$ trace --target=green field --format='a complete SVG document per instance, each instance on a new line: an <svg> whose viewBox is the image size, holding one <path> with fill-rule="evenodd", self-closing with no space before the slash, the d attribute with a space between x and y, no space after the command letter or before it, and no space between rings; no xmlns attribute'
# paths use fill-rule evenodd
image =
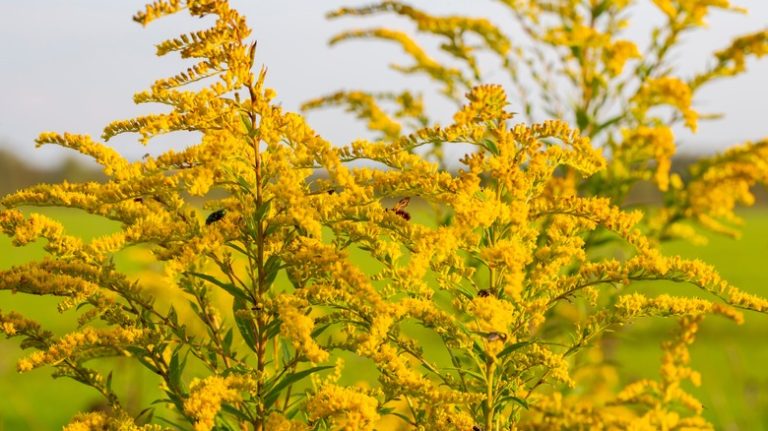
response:
<svg viewBox="0 0 768 431"><path fill-rule="evenodd" d="M693 365L703 374L703 387L692 390L705 403L705 415L716 424L716 429L733 430L768 430L768 366L768 345L765 341L768 330L768 316L748 312L746 322L742 327L717 318L711 318L703 324L698 341L692 348ZM13 431L59 429L78 411L97 406L99 400L95 394L75 382L65 379L51 380L51 368L41 368L20 376L15 370L15 361L23 355L16 340L0 340L0 394L4 395L0 408L0 431ZM749 292L768 295L768 209L743 211L746 222L743 239L736 240L712 236L709 245L699 248L682 242L664 246L666 253L698 258L715 265L729 281ZM672 328L671 322L657 320L643 321L621 333L610 355L617 360L621 379L627 383L638 378L657 376L660 357L659 342ZM54 300L0 292L0 310L17 309L62 333L74 329L72 315L56 313ZM71 234L88 237L113 231L117 225L85 215L78 210L47 210L65 223ZM147 398L154 388L134 370L123 362L115 362L115 386L137 404L146 404ZM39 244L23 248L13 248L5 236L0 238L0 268L4 269L40 256L41 248ZM640 290L678 294L699 294L695 289L681 285L667 283L638 286ZM129 272L140 266L127 255L117 258L118 265Z"/></svg>

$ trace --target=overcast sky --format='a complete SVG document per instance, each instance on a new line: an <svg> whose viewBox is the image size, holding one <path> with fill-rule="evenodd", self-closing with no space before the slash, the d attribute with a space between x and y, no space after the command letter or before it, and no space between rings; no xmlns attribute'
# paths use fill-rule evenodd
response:
<svg viewBox="0 0 768 431"><path fill-rule="evenodd" d="M174 74L181 70L182 63L173 55L162 58L154 56L154 44L179 33L201 28L201 23L180 16L163 19L144 29L130 18L146 2L139 0L67 0L0 0L0 146L9 147L26 159L41 164L54 164L66 152L52 148L34 149L33 141L39 132L49 130L91 134L97 138L108 122L151 111L152 107L132 105L132 93L145 89L154 79ZM269 66L268 84L277 90L279 102L288 110L296 110L302 101L340 89L397 90L406 85L415 89L424 81L414 80L406 81L386 68L389 63L401 60L399 48L383 43L349 42L330 49L326 44L330 36L342 30L384 22L392 26L403 26L403 21L390 18L325 20L324 13L341 5L368 3L348 0L239 0L231 2L246 15L258 41L257 62ZM698 135L679 133L683 151L711 151L747 139L757 139L768 136L768 59L750 62L750 73L739 78L710 85L701 93L697 107L706 112L724 112L725 119L702 124ZM675 58L684 71L693 72L706 63L708 53L725 45L730 36L768 27L768 0L733 0L751 11L750 15L716 12L710 20L709 31L687 35L684 48L675 52ZM440 13L464 13L504 20L504 10L489 0L420 0L412 3ZM341 111L309 114L310 123L321 133L338 144L362 135L362 128L352 126ZM123 136L110 141L130 158L137 158L148 151L156 153L175 145L183 145L186 138L163 139L150 149L140 146L133 137ZM646 24L658 19L647 5L637 11L638 22ZM445 120L453 108L444 101L436 110L438 119ZM640 33L643 27L630 30ZM435 96L430 101L441 103Z"/></svg>

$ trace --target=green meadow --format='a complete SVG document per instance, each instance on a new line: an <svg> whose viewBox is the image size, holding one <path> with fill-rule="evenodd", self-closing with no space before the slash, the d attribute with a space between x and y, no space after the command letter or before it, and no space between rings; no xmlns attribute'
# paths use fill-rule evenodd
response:
<svg viewBox="0 0 768 431"><path fill-rule="evenodd" d="M693 366L702 373L703 387L689 389L705 404L705 416L715 423L717 430L768 430L768 362L768 316L747 312L745 324L740 326L713 316L703 323L697 342L691 349ZM19 351L17 339L0 341L0 394L4 395L0 407L0 431L15 431L60 429L75 412L100 407L100 402L96 394L78 383L67 379L51 379L52 368L42 368L20 375L15 370L15 361L26 353ZM755 209L742 212L745 222L742 239L736 240L711 234L708 246L695 246L681 242L666 244L663 250L668 254L677 254L714 264L725 278L746 291L768 296L768 209ZM620 380L626 383L642 378L657 378L661 354L659 345L673 328L673 323L650 318L615 334L606 348L607 357L616 363ZM57 313L55 298L43 298L18 295L3 290L0 294L0 311L19 310L60 334L76 328L72 312ZM158 393L151 378L132 367L124 359L108 363L115 369L114 384L118 391L126 396L129 404L144 405ZM46 213L62 221L70 233L87 238L115 231L117 225L75 210L47 209ZM9 239L3 235L0 239L0 270L43 256L41 243L21 248L13 247ZM701 294L695 288L672 283L638 285L632 288L648 292L693 295ZM136 252L129 251L117 257L116 265L129 272L141 271L143 263L135 258Z"/></svg>

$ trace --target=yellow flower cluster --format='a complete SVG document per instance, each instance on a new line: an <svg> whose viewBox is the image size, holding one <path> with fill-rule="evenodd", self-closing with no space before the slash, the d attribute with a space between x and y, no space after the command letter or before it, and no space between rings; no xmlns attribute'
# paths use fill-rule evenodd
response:
<svg viewBox="0 0 768 431"><path fill-rule="evenodd" d="M621 157L626 158L628 163L641 163L646 161L650 158L656 159L656 167L654 175L654 180L661 191L667 191L669 187L669 173L671 166L671 159L675 152L676 148L673 131L668 127L664 126L657 126L651 127L641 126L635 129L627 130L622 130L623 138L623 142L621 148Z"/></svg>
<svg viewBox="0 0 768 431"><path fill-rule="evenodd" d="M500 121L504 121L512 117L512 113L507 113L504 108L508 104L506 95L502 87L498 85L487 85L474 88L467 96L470 103L463 106L461 110L454 115L454 122L459 125L482 122L493 120Z"/></svg>
<svg viewBox="0 0 768 431"><path fill-rule="evenodd" d="M603 50L602 57L607 73L611 76L617 76L621 74L628 60L640 58L641 55L639 50L634 42L627 40L615 40Z"/></svg>
<svg viewBox="0 0 768 431"><path fill-rule="evenodd" d="M677 25L694 26L702 26L706 24L704 19L710 12L709 8L740 10L730 4L730 0L653 0L653 2L668 18L671 23L680 23Z"/></svg>
<svg viewBox="0 0 768 431"><path fill-rule="evenodd" d="M318 346L312 335L314 328L314 320L302 311L308 307L308 303L297 298L287 295L282 295L278 297L277 303L278 313L282 321L280 329L281 335L291 341L292 345L312 362L323 362L327 360L329 356L327 352Z"/></svg>
<svg viewBox="0 0 768 431"><path fill-rule="evenodd" d="M46 260L39 262L27 263L5 271L0 271L0 289L9 290L15 293L24 293L38 295L50 295L64 298L59 305L59 311L63 311L72 307L87 299L94 299L96 295L104 294L99 290L98 280L99 276L94 267L77 261L67 262L52 260Z"/></svg>
<svg viewBox="0 0 768 431"><path fill-rule="evenodd" d="M711 230L737 237L739 232L733 227L741 222L734 211L737 205L751 205L756 201L751 189L757 184L766 184L768 180L766 158L768 154L768 140L750 142L731 148L722 154L701 160L690 168L691 177L685 187L678 187L671 193L676 205L660 215L658 222L662 227L662 233L666 234L668 230L676 226L670 221L681 217L694 220Z"/></svg>
<svg viewBox="0 0 768 431"><path fill-rule="evenodd" d="M242 391L251 392L256 384L251 378L238 375L230 375L225 377L217 376L210 376L203 379L194 379L190 385L189 397L184 402L184 412L195 420L193 428L197 431L208 431L214 428L216 418L224 403L235 404L243 400Z"/></svg>
<svg viewBox="0 0 768 431"><path fill-rule="evenodd" d="M577 0L555 3L534 0L501 2L509 9L523 33L534 42L535 48L530 51L497 49L492 41L505 41L504 29L480 18L439 17L394 0L354 8L346 7L331 13L330 17L371 15L391 12L407 18L416 26L418 32L445 37L440 49L470 68L475 77L454 75L453 79L431 73L426 75L452 88L447 92L456 96L461 89L488 84L480 78L477 60L464 41L464 34L475 34L486 43L510 77L517 96L514 102L523 106L525 115L533 119L537 110L563 118L571 118L583 133L609 149L609 170L606 181L615 185L593 183L592 193L614 187L610 194L615 204L621 204L634 182L653 179L663 193L668 187L667 166L673 143L661 128L681 120L692 130L696 130L700 115L692 106L697 90L704 84L716 78L731 76L745 71L746 58L765 56L766 31L760 31L736 38L726 49L715 52L715 65L687 82L675 77L678 73L668 66L670 54L685 32L704 25L706 17L714 9L739 10L727 0L654 0L655 5L668 17L667 23L652 30L650 46L641 54L637 42L622 34L628 23L626 17L631 5L627 0L595 2ZM656 130L653 148L634 154L631 162L623 158L618 130ZM407 50L418 52L419 58L432 58L413 39L397 31L382 28L357 33L371 35L375 32L397 33L399 38L407 39ZM668 229L681 229L681 224L665 226L659 230L661 239L669 239ZM670 116L666 110L650 113L653 107L668 104L677 110ZM638 59L636 66L626 74L621 73L629 59ZM573 85L569 92L558 89L564 80ZM542 91L530 91L531 77ZM542 93L536 104L530 101L537 98L535 93ZM442 149L436 147L435 154L443 154ZM620 112L615 112L615 106L621 106ZM624 181L627 186L615 186Z"/></svg>
<svg viewBox="0 0 768 431"><path fill-rule="evenodd" d="M706 300L695 298L675 297L665 294L652 298L647 297L641 294L635 293L636 294L623 295L618 298L615 308L622 315L627 317L650 316L697 316L716 313L726 316L740 323L743 318L741 313L728 306Z"/></svg>
<svg viewBox="0 0 768 431"><path fill-rule="evenodd" d="M633 97L632 101L634 105L634 114L642 121L644 121L648 110L656 106L663 105L670 105L676 108L682 116L686 126L693 131L696 131L698 118L699 114L692 108L692 95L691 88L683 81L677 78L671 77L664 77L656 79L647 80L638 93Z"/></svg>
<svg viewBox="0 0 768 431"><path fill-rule="evenodd" d="M140 426L136 425L130 414L120 409L113 409L108 412L98 412L80 413L75 416L72 421L63 427L63 431L108 431L112 430L131 431L160 431L165 429L159 425L149 424Z"/></svg>
<svg viewBox="0 0 768 431"><path fill-rule="evenodd" d="M290 420L280 413L274 412L267 417L264 426L265 430L282 431L305 431L309 429L307 425L301 422Z"/></svg>
<svg viewBox="0 0 768 431"><path fill-rule="evenodd" d="M40 238L45 238L48 242L43 248L48 252L61 257L68 257L76 254L82 246L82 241L78 238L64 234L63 226L59 223L48 217L38 214L33 214L26 218L17 210L1 210L0 215L0 228L8 235L13 237L14 245L21 246L32 242ZM11 197L2 201L4 205L15 205L14 199Z"/></svg>
<svg viewBox="0 0 768 431"><path fill-rule="evenodd" d="M38 323L26 318L20 314L15 312L4 313L0 312L0 331L4 333L8 338L23 334L32 334L40 339L44 339L50 336L50 333L41 332L41 328Z"/></svg>
<svg viewBox="0 0 768 431"><path fill-rule="evenodd" d="M720 64L716 69L720 73L724 75L734 75L746 71L746 60L747 56L754 56L758 58L768 55L768 30L763 30L748 35L742 36L734 40L728 48L714 53ZM724 65L732 63L729 68Z"/></svg>
<svg viewBox="0 0 768 431"><path fill-rule="evenodd" d="M145 343L151 340L151 335L146 331L132 328L126 329L119 328L108 330L102 330L86 327L80 331L68 334L51 344L46 350L38 351L18 361L17 368L21 373L46 364L55 364L61 361L82 357L89 359L95 355L101 350L107 349L110 353L128 355L127 346Z"/></svg>
<svg viewBox="0 0 768 431"><path fill-rule="evenodd" d="M362 16L375 14L381 12L391 12L409 19L416 25L418 31L439 37L444 39L443 49L448 54L464 62L472 71L477 80L480 76L479 61L475 52L480 48L484 48L502 57L508 54L512 48L510 39L496 26L488 20L483 18L473 18L462 16L450 16L438 17L397 1L383 1L373 5L355 8L343 7L327 15L332 18L347 16ZM472 33L484 43L479 47L464 38Z"/></svg>
<svg viewBox="0 0 768 431"><path fill-rule="evenodd" d="M330 420L334 428L343 431L373 431L379 418L377 409L378 401L359 390L328 383L323 385L307 402L307 413L311 421L326 418Z"/></svg>
<svg viewBox="0 0 768 431"><path fill-rule="evenodd" d="M356 113L359 118L368 120L367 126L369 130L380 131L388 139L393 140L400 137L402 126L391 118L378 105L375 98L371 95L367 93L358 91L350 91L346 92L339 92L317 99L306 102L301 106L301 110L308 110L328 106L346 105L348 111Z"/></svg>
<svg viewBox="0 0 768 431"><path fill-rule="evenodd" d="M501 338L506 336L515 320L515 311L513 305L509 302L500 300L495 297L489 296L477 297L473 299L468 308L468 312L474 315L476 319L471 325L477 332L500 334Z"/></svg>
<svg viewBox="0 0 768 431"><path fill-rule="evenodd" d="M212 27L160 43L158 55L175 52L196 62L183 73L157 81L134 101L165 104L170 112L114 122L105 128L103 140L131 132L145 145L160 134L193 131L200 140L191 146L133 162L86 136L45 132L37 143L60 145L93 157L108 177L103 183L40 185L3 197L0 228L20 246L43 238L51 258L0 272L0 290L62 296L61 309L77 307L84 328L57 339L20 314L0 313L0 331L38 349L17 366L23 371L46 364L98 390L114 406L120 401L104 377L81 367L81 362L108 355L129 355L157 376L165 398L198 431L234 421L261 430L303 430L319 426L348 430L380 429L390 415L414 428L453 431L473 429L654 428L704 426L699 403L679 387L682 380L698 381L686 352L701 317L716 313L740 322L738 308L768 312L767 300L739 291L704 263L661 255L656 242L680 232L680 220L693 219L710 227L731 219L736 203L751 203L750 186L766 181L766 142L751 144L693 166L689 177L668 174L675 145L670 122L650 110L665 104L693 130L699 115L691 108L698 81L686 83L664 70L665 55L683 27L699 23L707 9L726 2L656 2L677 24L653 37L650 56L640 56L634 41L620 37L628 1L584 2L507 1L527 36L553 52L516 53L503 33L487 19L437 17L396 1L339 10L334 16L391 12L415 22L418 31L439 36L458 68L440 63L404 32L378 28L343 33L331 41L373 37L398 43L415 62L399 71L427 74L461 105L450 124L439 126L428 121L420 99L409 92L378 94L344 91L307 103L306 108L344 104L384 137L379 141L357 140L340 148L321 138L299 114L284 112L264 84L266 72L253 73L255 51L246 22L225 0L168 0L151 3L134 18L144 24L182 10L212 22ZM680 318L682 333L665 346L660 382L636 382L614 397L596 389L602 379L577 368L586 354L600 362L598 337L636 319L650 316ZM85 242L70 236L54 220L13 209L27 205L53 205L76 208L119 222L120 231ZM552 73L564 73L576 95L566 108L578 128L563 120L515 123L507 105L518 102L531 117L519 66L532 66L529 75L542 88L543 110L549 117L565 117ZM171 280L170 287L151 286L150 278L123 276L112 262L117 252L136 245L147 247ZM640 211L625 211L625 197L635 181L652 180L665 194L665 205L649 223ZM698 285L708 298L620 293L622 285L651 280L668 280ZM377 388L345 387L317 378L336 354L371 365L371 378L337 366L333 378L356 377ZM476 42L502 60L513 81L511 87L480 82ZM742 55L763 55L761 37L740 41L721 57L738 65ZM457 170L422 154L452 145L465 151ZM76 417L71 430L109 427L106 413ZM627 60L635 58L637 67L624 73ZM389 115L381 101L400 108ZM517 91L520 99L508 97L506 87ZM430 207L436 218L425 222Z"/></svg>
<svg viewBox="0 0 768 431"><path fill-rule="evenodd" d="M710 429L711 425L700 416L703 410L701 403L679 386L683 380L689 380L696 386L701 385L701 376L690 368L690 356L687 346L693 342L703 315L685 316L680 319L680 329L674 340L665 342L663 346L664 353L662 359L660 382L643 380L630 384L617 395L617 403L628 404L637 404L645 406L647 410L643 415L635 419L635 423L646 428L664 429L692 427ZM676 406L681 406L693 414L685 417Z"/></svg>
<svg viewBox="0 0 768 431"><path fill-rule="evenodd" d="M554 45L558 45L584 47L603 47L609 44L610 36L601 32L590 26L578 22L572 26L566 26L550 29L548 34L543 39Z"/></svg>
<svg viewBox="0 0 768 431"><path fill-rule="evenodd" d="M404 32L388 29L379 28L375 29L350 31L335 35L329 43L334 44L347 40L370 38L390 41L398 44L409 57L416 63L410 66L391 65L394 69L407 74L420 73L425 73L431 78L443 84L443 93L450 97L454 97L457 91L457 83L467 83L459 68L445 67L428 54L409 36Z"/></svg>

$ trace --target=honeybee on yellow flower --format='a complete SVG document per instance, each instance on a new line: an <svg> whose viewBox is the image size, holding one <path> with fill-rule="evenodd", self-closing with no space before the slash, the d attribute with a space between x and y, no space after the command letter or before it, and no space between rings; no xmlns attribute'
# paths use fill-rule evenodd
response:
<svg viewBox="0 0 768 431"><path fill-rule="evenodd" d="M387 211L393 211L397 215L408 221L411 219L411 216L405 209L408 205L410 201L410 197L404 197L399 201L390 209Z"/></svg>

